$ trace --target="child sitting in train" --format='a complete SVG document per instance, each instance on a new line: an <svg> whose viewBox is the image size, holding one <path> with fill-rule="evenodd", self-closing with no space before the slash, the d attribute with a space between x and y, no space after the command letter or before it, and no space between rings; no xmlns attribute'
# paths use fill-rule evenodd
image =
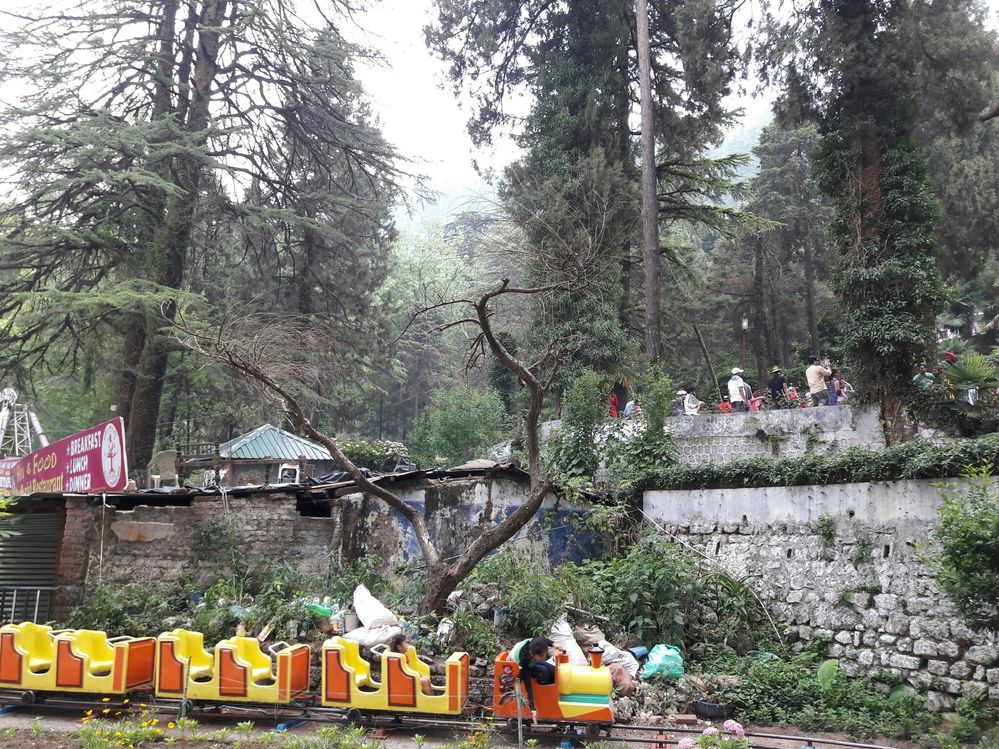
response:
<svg viewBox="0 0 999 749"><path fill-rule="evenodd" d="M542 685L555 684L556 670L554 663L549 662L549 648L555 645L553 641L543 637L536 637L532 639L526 639L518 643L510 650L509 658L518 664L520 671L520 680L524 684L533 724L537 725L537 712L532 689L532 682Z"/></svg>
<svg viewBox="0 0 999 749"><path fill-rule="evenodd" d="M406 656L410 645L406 634L399 633L392 637L389 644L391 652L397 653ZM422 694L433 697L434 693L430 678L426 676L420 676Z"/></svg>

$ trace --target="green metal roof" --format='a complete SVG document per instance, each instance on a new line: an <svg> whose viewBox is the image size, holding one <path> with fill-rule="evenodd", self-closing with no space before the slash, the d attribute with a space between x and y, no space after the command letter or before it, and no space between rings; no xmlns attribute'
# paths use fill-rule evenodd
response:
<svg viewBox="0 0 999 749"><path fill-rule="evenodd" d="M219 446L219 456L225 458L251 460L256 459L266 459L296 461L302 455L308 460L324 460L329 461L333 459L329 452L321 446L269 424L264 424L249 432Z"/></svg>

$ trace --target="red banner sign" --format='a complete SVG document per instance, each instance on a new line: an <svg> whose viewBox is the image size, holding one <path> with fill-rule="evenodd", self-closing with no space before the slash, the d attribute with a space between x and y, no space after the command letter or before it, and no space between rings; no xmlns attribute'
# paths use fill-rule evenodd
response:
<svg viewBox="0 0 999 749"><path fill-rule="evenodd" d="M21 458L6 458L0 460L0 496L10 496L13 491L13 470Z"/></svg>
<svg viewBox="0 0 999 749"><path fill-rule="evenodd" d="M128 482L123 420L120 417L62 439L21 458L13 470L13 486L15 495L38 493L78 493L82 494L123 490Z"/></svg>

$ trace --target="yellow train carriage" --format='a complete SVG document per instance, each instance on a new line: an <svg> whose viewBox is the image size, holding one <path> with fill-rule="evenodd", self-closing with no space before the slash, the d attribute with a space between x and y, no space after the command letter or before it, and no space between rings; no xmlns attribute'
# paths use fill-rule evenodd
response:
<svg viewBox="0 0 999 749"><path fill-rule="evenodd" d="M468 653L454 653L445 662L445 685L433 687L434 695L422 694L421 677L430 677L430 667L418 658L415 648L410 646L405 654L384 651L381 656L381 682L376 681L371 674L369 665L360 655L358 643L339 637L333 637L325 642L322 649L322 681L321 702L323 706L372 711L425 713L455 715L463 712L468 700L469 658Z"/></svg>
<svg viewBox="0 0 999 749"><path fill-rule="evenodd" d="M151 638L116 637L109 639L104 632L89 630L74 630L54 631L48 626L27 622L0 627L0 688L42 692L80 692L108 695L120 695L150 686L154 678L155 639Z"/></svg>
<svg viewBox="0 0 999 749"><path fill-rule="evenodd" d="M239 702L286 704L308 693L311 652L308 646L278 643L271 648L276 660L276 669L269 655L262 652L258 640L251 637L232 637L218 643L213 655L205 650L202 633L177 629L158 636L155 681L156 697L187 699L192 701Z"/></svg>

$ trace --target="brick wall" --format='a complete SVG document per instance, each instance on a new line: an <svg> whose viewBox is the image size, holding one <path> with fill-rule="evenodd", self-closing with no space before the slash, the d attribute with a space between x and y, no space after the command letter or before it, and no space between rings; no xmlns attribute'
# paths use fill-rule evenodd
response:
<svg viewBox="0 0 999 749"><path fill-rule="evenodd" d="M85 587L90 553L90 540L94 537L95 523L94 511L88 498L82 497L68 497L66 501L63 534L59 549L56 578L56 587L51 615L53 619L64 620L68 615L70 610L80 602Z"/></svg>

